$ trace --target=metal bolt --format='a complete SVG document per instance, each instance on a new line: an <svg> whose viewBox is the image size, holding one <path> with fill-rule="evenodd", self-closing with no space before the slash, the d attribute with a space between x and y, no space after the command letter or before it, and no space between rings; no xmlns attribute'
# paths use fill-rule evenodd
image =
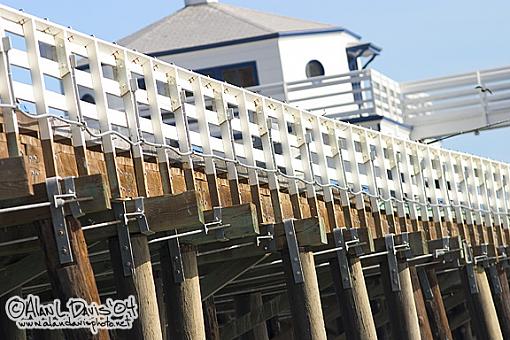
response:
<svg viewBox="0 0 510 340"><path fill-rule="evenodd" d="M67 254L68 253L68 249L64 247L63 249L62 247L62 252L63 254Z"/></svg>

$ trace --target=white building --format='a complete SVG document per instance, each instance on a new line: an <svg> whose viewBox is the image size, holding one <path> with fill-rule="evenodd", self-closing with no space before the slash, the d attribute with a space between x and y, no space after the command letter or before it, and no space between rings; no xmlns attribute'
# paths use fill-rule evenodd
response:
<svg viewBox="0 0 510 340"><path fill-rule="evenodd" d="M341 27L271 14L221 3L216 0L186 0L184 8L122 39L118 43L156 57L237 85L250 88L266 95L289 102L299 107L335 118L345 120L396 135L420 140L472 129L496 122L507 116L510 105L510 86L501 85L501 80L510 80L510 68L503 68L410 83L400 84L374 70L365 68L382 50L371 43L363 42L358 34ZM484 87L494 86L508 92L490 96L476 88L479 84Z"/></svg>

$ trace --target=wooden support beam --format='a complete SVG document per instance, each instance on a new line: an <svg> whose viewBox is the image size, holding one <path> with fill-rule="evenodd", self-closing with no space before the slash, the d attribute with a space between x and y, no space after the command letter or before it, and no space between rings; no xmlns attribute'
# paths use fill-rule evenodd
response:
<svg viewBox="0 0 510 340"><path fill-rule="evenodd" d="M264 303L263 305L256 309L252 309L250 312L246 313L225 325L220 329L221 333L221 340L230 340L235 339L248 332L256 325L267 321L276 317L284 310L288 310L289 307L288 302L282 295L278 295L278 296Z"/></svg>
<svg viewBox="0 0 510 340"><path fill-rule="evenodd" d="M41 242L41 246L45 254L46 264L55 297L61 300L63 305L69 298L74 297L82 298L90 303L93 302L100 303L99 295L91 266L88 257L87 245L79 221L71 217L66 218L68 232L70 239L70 250L73 254L74 262L66 265L61 265L59 261L59 253L61 250L57 248L54 231L51 220L45 220L38 222L39 226L39 238ZM64 332L67 339L72 340L104 340L109 339L108 332L100 329L96 335L92 335L88 329L66 329Z"/></svg>
<svg viewBox="0 0 510 340"><path fill-rule="evenodd" d="M23 285L40 276L46 272L44 255L39 252L26 256L20 260L10 265L0 272L0 298L12 291L22 287Z"/></svg>
<svg viewBox="0 0 510 340"><path fill-rule="evenodd" d="M109 240L110 253L118 299L125 299L132 294L138 303L138 318L134 321L132 329L122 330L116 330L118 338L128 338L158 340L162 338L156 293L153 277L152 268L149 249L146 236L139 234L137 235L131 235L131 245L134 261L131 276L124 276L124 264L122 260L120 247L118 238L114 237Z"/></svg>
<svg viewBox="0 0 510 340"><path fill-rule="evenodd" d="M79 202L80 207L85 214L103 211L110 208L108 189L103 181L102 175L96 175L77 177L74 180L77 198L87 199ZM0 214L0 225L2 228L10 226L14 226L32 223L35 221L51 218L49 206L24 210L7 212ZM33 195L28 197L0 201L0 209L5 208L38 203L48 202L48 198L45 183L40 183L33 186ZM67 214L71 214L69 210L65 209Z"/></svg>
<svg viewBox="0 0 510 340"><path fill-rule="evenodd" d="M178 194L152 197L144 199L144 209L150 229L155 232L160 232L181 229L196 229L203 228L204 220L202 203L198 193L194 191L188 191ZM106 210L110 205L110 201L100 200L92 206L86 204L82 210L92 209L99 212L90 214L80 219L89 225L93 225L117 220L112 210ZM85 235L88 242L106 239L117 235L117 225L110 225L97 228L86 229ZM0 248L0 256L32 252L38 249L38 241L34 240L18 244L7 245ZM0 233L0 242L6 242L20 239L18 228L3 228ZM7 217L10 213L0 214L0 224L5 221L18 226L14 216ZM130 221L129 228L132 234L140 231L136 221ZM126 200L126 212L135 211L135 203L131 200ZM38 218L46 218L47 208L30 210L40 214ZM27 238L37 236L35 229L23 234L22 238ZM35 220L35 216L26 217L17 211L20 219Z"/></svg>
<svg viewBox="0 0 510 340"><path fill-rule="evenodd" d="M473 328L478 339L486 339L497 340L503 338L494 303L491 294L489 283L484 269L477 266L473 267L474 275L470 277L470 271L464 266L461 270L461 281L462 281L471 319L474 324ZM473 291L473 290L469 283L475 280L477 285L477 291Z"/></svg>
<svg viewBox="0 0 510 340"><path fill-rule="evenodd" d="M214 301L214 297L210 297L203 302L204 320L205 326L206 340L219 340L221 339L220 335L220 331L216 311L216 307Z"/></svg>
<svg viewBox="0 0 510 340"><path fill-rule="evenodd" d="M424 294L427 311L429 318L430 324L434 337L440 339L453 339L443 299L438 279L434 269L427 270L425 269L418 269L425 271L419 274L422 275L426 275L431 295ZM422 286L422 290L428 288Z"/></svg>
<svg viewBox="0 0 510 340"><path fill-rule="evenodd" d="M417 271L415 267L410 267L410 271L412 284L413 287L414 297L419 324L420 327L421 339L433 339L431 327L428 316L422 291L418 277Z"/></svg>
<svg viewBox="0 0 510 340"><path fill-rule="evenodd" d="M200 283L202 302L213 296L217 292L237 278L242 275L267 258L270 254L266 254L261 257L247 258L233 261L229 261L223 266L206 276Z"/></svg>
<svg viewBox="0 0 510 340"><path fill-rule="evenodd" d="M340 264L337 258L330 259L330 268L335 288L338 304L342 314L343 327L347 335L347 339L362 340L377 339L376 329L372 313L368 294L362 269L361 262L358 258L350 258L348 263L351 283L351 287L345 288L342 285L342 276L340 268Z"/></svg>
<svg viewBox="0 0 510 340"><path fill-rule="evenodd" d="M26 330L18 328L15 322L9 319L6 313L6 302L10 297L15 295L22 296L21 289L17 289L4 296L0 299L0 306L2 307L0 311L0 339L13 340L27 340Z"/></svg>
<svg viewBox="0 0 510 340"><path fill-rule="evenodd" d="M387 261L381 261L381 276L388 305L393 339L403 340L408 339L420 339L420 329L418 317L417 315L409 266L405 263L398 263L397 267L398 275L400 282L400 290L393 291L391 283L392 277L390 274L390 269Z"/></svg>
<svg viewBox="0 0 510 340"><path fill-rule="evenodd" d="M302 268L303 282L296 284L291 262L297 259L291 258L287 250L281 251L287 286L287 291L291 309L293 328L295 338L305 340L326 340L326 335L325 326L322 311L318 284L313 253L309 251L299 251L299 258Z"/></svg>
<svg viewBox="0 0 510 340"><path fill-rule="evenodd" d="M167 339L167 320L164 299L163 283L162 274L160 269L154 271L154 278L156 291L158 308L161 328L162 336L163 340Z"/></svg>
<svg viewBox="0 0 510 340"><path fill-rule="evenodd" d="M299 245L304 247L307 246L319 246L327 244L327 236L325 226L323 220L318 217L307 218L294 220L294 227ZM283 222L274 224L276 243L277 249L281 249L286 247L286 240L284 231ZM265 235L265 228L268 226L261 226L261 233Z"/></svg>
<svg viewBox="0 0 510 340"><path fill-rule="evenodd" d="M489 270L488 276L491 287L492 295L497 313L503 336L506 339L510 339L510 292L507 274L504 264L493 264L494 268L487 269Z"/></svg>
<svg viewBox="0 0 510 340"><path fill-rule="evenodd" d="M192 246L186 245L181 245L182 266L184 277L184 281L180 282L175 281L173 267L173 258L170 257L170 250L167 242L162 245L160 256L162 273L165 295L165 302L168 324L168 331L169 339L191 340L200 339L205 339L205 331L197 263L196 251Z"/></svg>
<svg viewBox="0 0 510 340"><path fill-rule="evenodd" d="M26 168L25 158L20 156L21 157L15 157L0 159L0 172L3 176L0 176L0 200L10 199L29 196L33 194L32 186L30 184L27 172L27 166Z"/></svg>
<svg viewBox="0 0 510 340"><path fill-rule="evenodd" d="M234 299L235 304L236 316L241 317L247 314L255 313L260 312L263 308L262 296L260 292L256 293L236 295ZM239 338L239 340L269 340L267 327L265 320L264 320L251 324L252 328L249 331L243 334Z"/></svg>
<svg viewBox="0 0 510 340"><path fill-rule="evenodd" d="M237 205L222 208L221 224L225 226L223 229L223 236L228 240L252 236L256 236L260 233L255 206L251 203ZM205 235L204 233L180 238L183 242L196 245L201 244L214 243L219 241L214 230ZM213 210L207 210L203 212L205 223L214 222L214 214Z"/></svg>

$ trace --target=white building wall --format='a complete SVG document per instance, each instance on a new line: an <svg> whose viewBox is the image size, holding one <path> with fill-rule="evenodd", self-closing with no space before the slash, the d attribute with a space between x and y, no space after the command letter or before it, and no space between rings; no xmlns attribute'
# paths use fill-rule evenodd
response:
<svg viewBox="0 0 510 340"><path fill-rule="evenodd" d="M358 43L357 39L348 34L341 32L282 37L279 41L279 45L284 82L289 82L306 80L306 65L312 60L318 60L324 67L325 76L339 75L349 73L348 60L346 50L349 44ZM321 108L318 113L335 114L359 110L360 106L354 104L354 97L352 93L352 87L349 82L325 87L319 85L325 85L330 81L312 81L314 82L300 84L299 86L316 85L312 88L293 92L289 86L288 100L293 101L300 107L307 109ZM327 94L329 96L316 99L299 100L299 99Z"/></svg>
<svg viewBox="0 0 510 340"><path fill-rule="evenodd" d="M346 48L349 43L355 43L359 40L350 35L342 32L327 33L281 37L279 40L279 46L283 72L284 80L287 82L306 79L305 67L308 62L315 59L322 63L324 67L326 76L349 72Z"/></svg>
<svg viewBox="0 0 510 340"><path fill-rule="evenodd" d="M159 57L160 59L171 62L179 66L194 70L232 64L255 61L257 66L259 84L265 84L279 82L283 81L277 38L267 40L251 42L242 44L214 48L189 52L167 56Z"/></svg>

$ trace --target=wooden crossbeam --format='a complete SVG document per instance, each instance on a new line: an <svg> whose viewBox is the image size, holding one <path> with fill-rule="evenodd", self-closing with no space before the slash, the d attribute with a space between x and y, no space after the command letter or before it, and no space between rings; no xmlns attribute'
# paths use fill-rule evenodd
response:
<svg viewBox="0 0 510 340"><path fill-rule="evenodd" d="M294 226L299 246L318 246L327 244L327 236L325 226L321 217L311 217L310 218L298 219L294 220ZM286 241L283 224L282 222L273 224L275 232L276 245L277 249L282 249L286 247ZM265 235L268 225L261 225L261 233Z"/></svg>
<svg viewBox="0 0 510 340"><path fill-rule="evenodd" d="M0 298L13 290L22 286L26 283L40 276L46 272L44 257L41 253L38 252L27 256L16 262L10 265L2 271L0 271Z"/></svg>
<svg viewBox="0 0 510 340"><path fill-rule="evenodd" d="M221 221L221 225L214 225L214 227L218 227L225 226L222 230L223 235L226 240L235 239L252 236L255 236L259 234L259 227L255 205L251 203L236 205L229 207L222 208ZM181 238L182 242L189 243L197 245L218 242L218 238L216 235L215 230L208 232L207 235L203 233L196 235L189 236ZM204 218L206 224L214 221L214 210L204 211Z"/></svg>
<svg viewBox="0 0 510 340"><path fill-rule="evenodd" d="M105 210L110 208L109 194L101 175L92 175L88 176L77 177L74 179L75 183L76 195L78 199L86 199L79 202L81 210L86 214ZM25 210L7 212L0 214L0 226L7 227L31 223L38 220L46 219L51 217L49 206ZM40 183L33 186L33 195L28 197L19 198L0 201L0 208L14 207L19 206L38 203L49 202L48 198L45 183ZM71 212L66 208L67 214Z"/></svg>
<svg viewBox="0 0 510 340"><path fill-rule="evenodd" d="M256 325L264 322L267 320L279 315L282 310L288 310L289 306L288 301L282 294L265 303L265 304L259 309L246 314L224 325L220 330L221 334L221 339L228 340L234 339L251 330Z"/></svg>
<svg viewBox="0 0 510 340"><path fill-rule="evenodd" d="M0 172L3 176L0 176L0 200L16 198L29 196L33 194L32 188L30 185L27 173L27 169L24 157L13 157L9 158L0 159Z"/></svg>

